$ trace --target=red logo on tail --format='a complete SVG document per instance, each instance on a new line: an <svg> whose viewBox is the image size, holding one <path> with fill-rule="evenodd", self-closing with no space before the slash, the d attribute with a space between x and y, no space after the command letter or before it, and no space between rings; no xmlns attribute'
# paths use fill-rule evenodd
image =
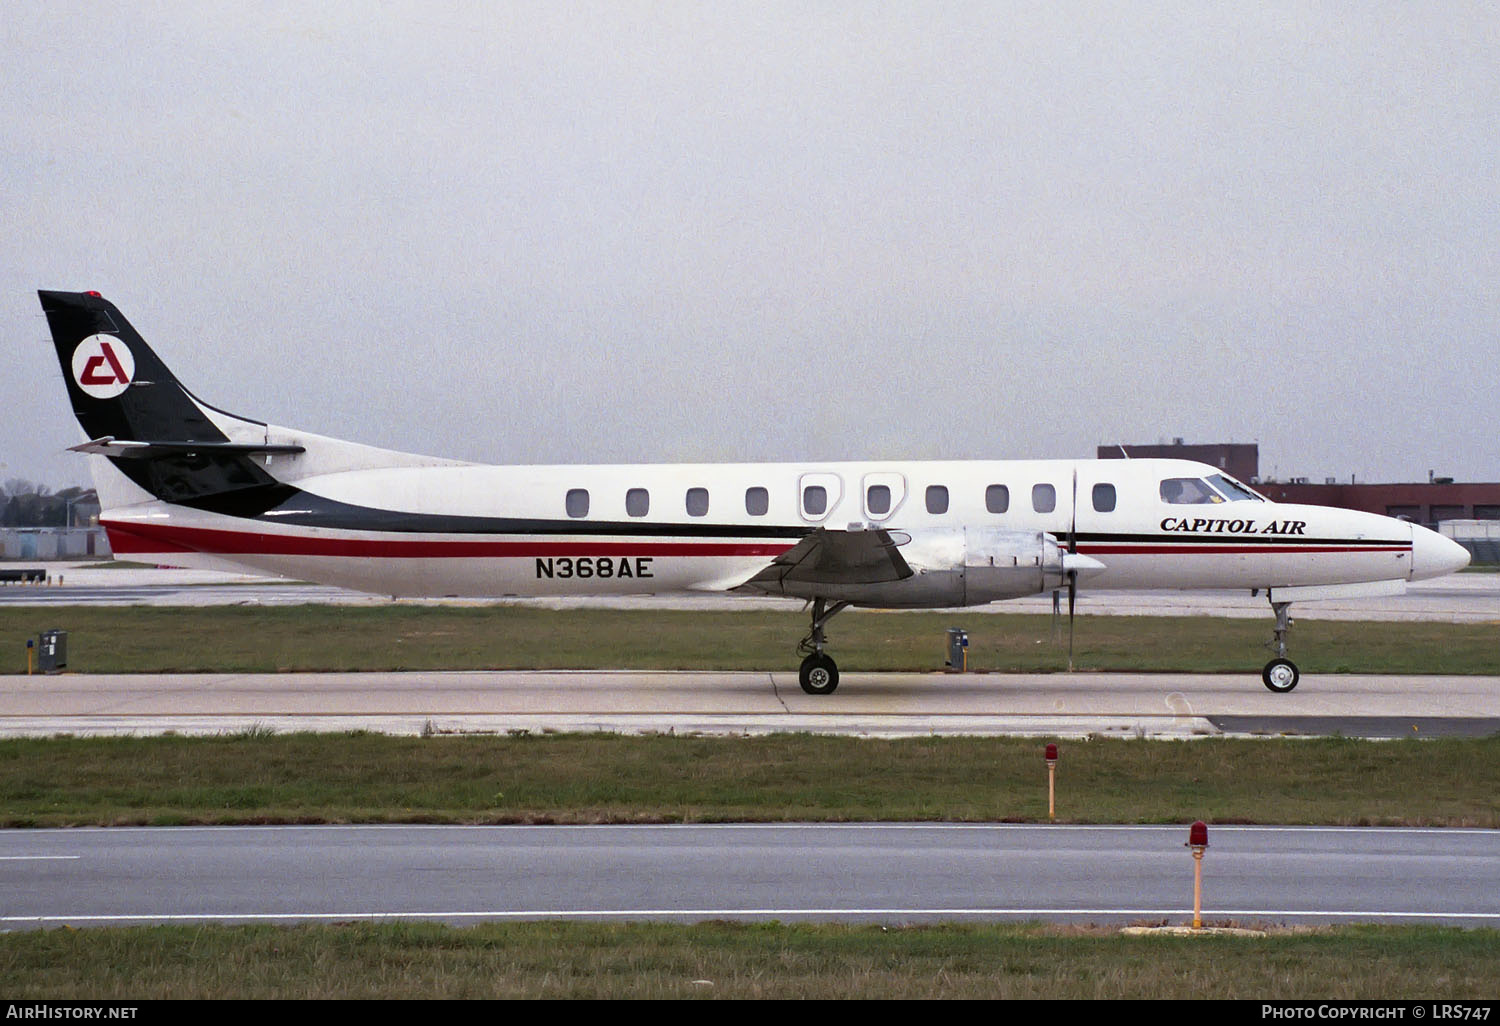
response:
<svg viewBox="0 0 1500 1026"><path fill-rule="evenodd" d="M97 386L108 386L122 383L128 384L130 379L114 352L113 346L107 342L101 342L102 354L89 357L79 379L80 385ZM113 374L109 376L98 376L94 373L101 365L107 362Z"/></svg>
<svg viewBox="0 0 1500 1026"><path fill-rule="evenodd" d="M116 336L97 334L84 339L75 350L72 360L73 378L84 393L95 399L109 399L122 394L131 384L135 368L133 355L128 345Z"/></svg>

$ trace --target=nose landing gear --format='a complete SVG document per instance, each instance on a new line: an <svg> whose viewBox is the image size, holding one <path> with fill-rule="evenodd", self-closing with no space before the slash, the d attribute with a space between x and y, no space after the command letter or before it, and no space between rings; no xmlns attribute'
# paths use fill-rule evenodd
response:
<svg viewBox="0 0 1500 1026"><path fill-rule="evenodd" d="M1267 646L1277 653L1277 657L1266 664L1262 674L1263 683L1271 692L1284 693L1292 691L1300 681L1300 672L1296 664L1287 658L1287 638L1292 622L1290 618L1290 602L1276 602L1273 597L1270 604L1277 618L1273 641Z"/></svg>

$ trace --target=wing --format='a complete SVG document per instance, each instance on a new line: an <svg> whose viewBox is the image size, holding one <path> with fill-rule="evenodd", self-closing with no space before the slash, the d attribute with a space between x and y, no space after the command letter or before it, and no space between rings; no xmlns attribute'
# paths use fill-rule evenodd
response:
<svg viewBox="0 0 1500 1026"><path fill-rule="evenodd" d="M843 585L876 584L904 580L915 573L898 551L898 545L909 539L904 535L895 535L887 530L833 531L820 528L812 532L792 548L774 559L771 564L744 583L744 588L781 594L787 583Z"/></svg>

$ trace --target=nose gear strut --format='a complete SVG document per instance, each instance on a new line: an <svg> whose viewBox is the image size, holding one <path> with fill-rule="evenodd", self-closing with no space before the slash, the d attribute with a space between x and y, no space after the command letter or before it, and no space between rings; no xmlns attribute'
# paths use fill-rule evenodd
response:
<svg viewBox="0 0 1500 1026"><path fill-rule="evenodd" d="M1287 693L1295 688L1301 676L1297 665L1287 658L1287 637L1292 624L1290 617L1290 602L1279 602L1271 597L1270 604L1277 617L1273 640L1268 643L1268 648L1277 653L1277 657L1266 664L1262 674L1263 684L1274 693Z"/></svg>

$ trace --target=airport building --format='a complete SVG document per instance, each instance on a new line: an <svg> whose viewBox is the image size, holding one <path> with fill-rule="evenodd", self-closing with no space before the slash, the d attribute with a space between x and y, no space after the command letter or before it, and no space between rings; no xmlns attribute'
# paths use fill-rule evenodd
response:
<svg viewBox="0 0 1500 1026"><path fill-rule="evenodd" d="M1125 458L1162 458L1190 460L1214 466L1240 481L1252 484L1258 482L1258 443L1185 444L1183 438L1175 438L1171 444L1139 445L1100 445L1097 450L1098 459Z"/></svg>
<svg viewBox="0 0 1500 1026"><path fill-rule="evenodd" d="M56 495L27 493L19 501L29 508L17 516L11 508L0 527L0 560L68 560L109 557L111 553L106 533L99 524L101 507L93 490L70 489ZM0 509L6 508L6 500L0 495ZM40 508L49 505L50 511Z"/></svg>
<svg viewBox="0 0 1500 1026"><path fill-rule="evenodd" d="M71 560L93 558L108 558L111 554L106 534L99 526L65 528L0 528L0 560Z"/></svg>

